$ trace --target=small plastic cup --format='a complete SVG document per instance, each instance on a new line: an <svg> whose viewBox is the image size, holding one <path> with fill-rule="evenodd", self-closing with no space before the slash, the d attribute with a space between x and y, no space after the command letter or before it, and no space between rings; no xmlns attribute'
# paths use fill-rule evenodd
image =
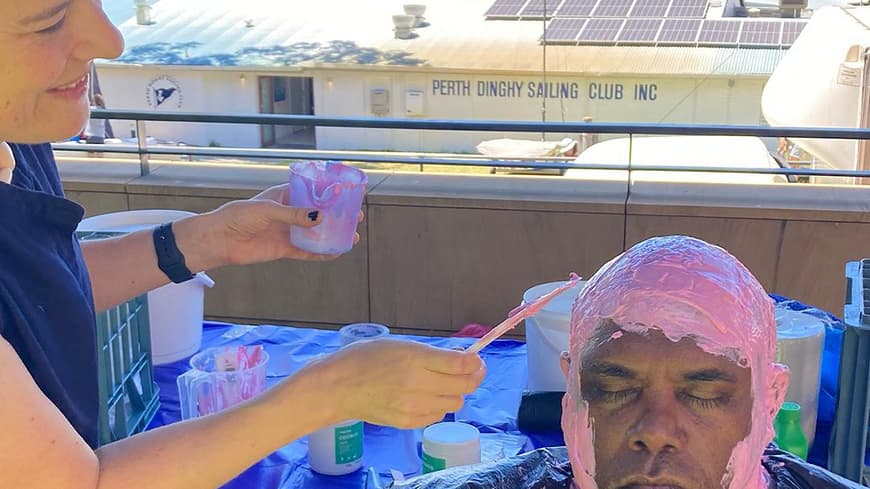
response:
<svg viewBox="0 0 870 489"><path fill-rule="evenodd" d="M318 210L322 215L322 222L311 229L291 225L290 240L295 247L309 252L321 254L342 254L351 250L354 244L354 237L358 223L358 218L367 184L367 178L364 172L358 169L338 162L307 161L293 164L290 169L290 205L295 207L312 208Z"/></svg>

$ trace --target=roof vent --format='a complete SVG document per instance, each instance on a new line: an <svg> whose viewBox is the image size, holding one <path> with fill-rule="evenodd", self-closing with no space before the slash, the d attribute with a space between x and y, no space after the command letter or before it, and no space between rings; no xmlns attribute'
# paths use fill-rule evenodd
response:
<svg viewBox="0 0 870 489"><path fill-rule="evenodd" d="M424 18L423 16L426 10L426 5L422 4L404 4L403 7L405 14L415 16L415 27L422 27L424 24Z"/></svg>
<svg viewBox="0 0 870 489"><path fill-rule="evenodd" d="M135 9L136 13L136 20L138 25L150 25L154 24L154 23L151 17L151 11L152 7L149 5L147 0L134 0Z"/></svg>
<svg viewBox="0 0 870 489"><path fill-rule="evenodd" d="M416 17L413 15L393 15L392 18L394 26L394 31L396 39L410 39L415 37L413 31L416 21Z"/></svg>

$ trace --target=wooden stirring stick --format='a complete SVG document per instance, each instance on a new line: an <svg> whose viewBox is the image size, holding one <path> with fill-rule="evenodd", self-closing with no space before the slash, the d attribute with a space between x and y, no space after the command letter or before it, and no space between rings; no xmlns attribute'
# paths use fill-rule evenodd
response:
<svg viewBox="0 0 870 489"><path fill-rule="evenodd" d="M567 282L557 288L535 300L527 304L522 305L512 310L506 319L469 347L466 351L474 353L478 352L513 328L523 320L535 314L554 298L574 286L582 280L577 274L571 273Z"/></svg>

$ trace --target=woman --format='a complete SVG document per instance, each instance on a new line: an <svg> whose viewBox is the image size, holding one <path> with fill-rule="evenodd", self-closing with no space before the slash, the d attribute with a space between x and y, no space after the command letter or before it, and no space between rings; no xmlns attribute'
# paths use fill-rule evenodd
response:
<svg viewBox="0 0 870 489"><path fill-rule="evenodd" d="M423 426L460 407L463 394L473 391L482 379L484 369L478 356L406 342L384 341L357 344L313 363L258 398L219 414L165 427L93 450L97 437L97 387L94 314L166 283L188 280L194 272L229 264L245 264L287 258L322 260L333 257L308 254L288 245L288 225L314 226L322 219L315 210L286 207L286 187L275 187L251 200L232 202L212 212L120 238L77 244L73 233L83 214L81 207L64 198L50 147L42 142L68 138L79 131L88 117L88 75L93 59L119 56L123 40L102 11L99 0L3 0L0 4L0 174L0 382L0 487L63 488L215 488L274 450L310 432L345 419L358 419L401 427Z"/></svg>

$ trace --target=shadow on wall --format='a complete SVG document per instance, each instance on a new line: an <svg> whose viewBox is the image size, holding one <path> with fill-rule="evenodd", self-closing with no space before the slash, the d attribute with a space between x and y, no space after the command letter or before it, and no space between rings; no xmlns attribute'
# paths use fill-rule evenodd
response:
<svg viewBox="0 0 870 489"><path fill-rule="evenodd" d="M190 52L199 48L203 44L198 42L172 43L161 42L129 47L117 61L131 63L177 65L230 66L290 66L310 62L373 65L391 65L418 66L424 64L423 60L411 57L410 53L402 51L382 51L377 49L361 47L351 41L334 40L327 43L311 42L301 42L283 46L279 45L268 47L248 47L240 49L233 53L215 53L190 56Z"/></svg>

